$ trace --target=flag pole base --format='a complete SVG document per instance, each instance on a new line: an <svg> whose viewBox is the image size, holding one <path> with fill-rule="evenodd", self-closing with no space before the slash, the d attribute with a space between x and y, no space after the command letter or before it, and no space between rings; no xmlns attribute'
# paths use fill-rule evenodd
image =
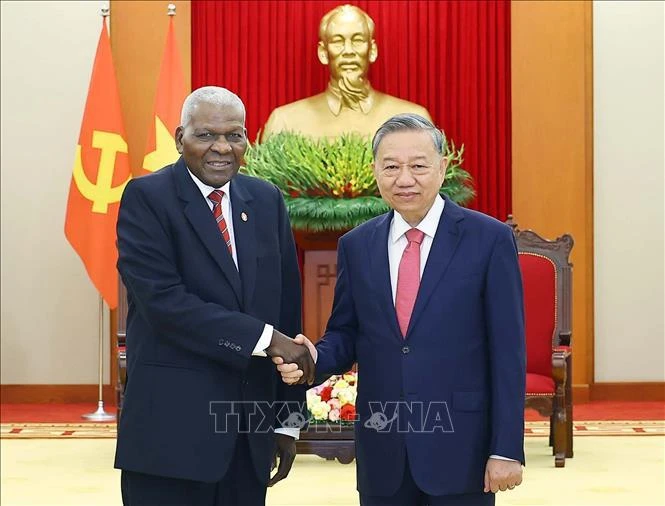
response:
<svg viewBox="0 0 665 506"><path fill-rule="evenodd" d="M101 422L112 421L116 419L116 415L105 412L104 407L104 403L101 399L98 403L98 407L95 412L82 415L82 418L92 421L97 421Z"/></svg>

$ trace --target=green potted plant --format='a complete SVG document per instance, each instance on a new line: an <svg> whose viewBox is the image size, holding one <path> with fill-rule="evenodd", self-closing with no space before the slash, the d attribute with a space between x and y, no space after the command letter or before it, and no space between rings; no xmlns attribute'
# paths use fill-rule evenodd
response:
<svg viewBox="0 0 665 506"><path fill-rule="evenodd" d="M368 139L357 134L344 135L333 140L317 139L289 132L281 132L262 142L250 146L245 156L244 173L262 178L276 185L283 193L293 229L307 231L342 231L350 229L389 210L387 204L381 199L373 173L371 144ZM464 204L471 200L475 194L469 173L462 168L464 145L457 150L453 142L445 145L445 152L450 160L441 192L457 203Z"/></svg>

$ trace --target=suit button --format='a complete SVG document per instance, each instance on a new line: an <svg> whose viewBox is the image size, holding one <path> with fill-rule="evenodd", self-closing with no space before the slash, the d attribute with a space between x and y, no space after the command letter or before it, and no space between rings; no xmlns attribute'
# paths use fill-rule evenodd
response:
<svg viewBox="0 0 665 506"><path fill-rule="evenodd" d="M404 346L402 349L402 353L404 354L408 354L410 352L410 348L408 346Z"/></svg>

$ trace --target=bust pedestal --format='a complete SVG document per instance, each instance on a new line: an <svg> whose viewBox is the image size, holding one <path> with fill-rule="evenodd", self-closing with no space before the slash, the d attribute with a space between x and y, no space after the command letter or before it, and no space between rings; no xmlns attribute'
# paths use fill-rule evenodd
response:
<svg viewBox="0 0 665 506"><path fill-rule="evenodd" d="M303 283L303 333L315 343L323 334L332 309L337 271L337 241L346 232L313 232L293 231L301 263ZM297 444L298 454L314 454L329 460L337 459L340 463L349 464L355 459L354 430L353 426L322 425L310 424L308 430L302 432Z"/></svg>
<svg viewBox="0 0 665 506"><path fill-rule="evenodd" d="M346 232L313 232L293 231L301 262L303 285L303 333L315 343L323 335L332 309L336 281L337 241Z"/></svg>

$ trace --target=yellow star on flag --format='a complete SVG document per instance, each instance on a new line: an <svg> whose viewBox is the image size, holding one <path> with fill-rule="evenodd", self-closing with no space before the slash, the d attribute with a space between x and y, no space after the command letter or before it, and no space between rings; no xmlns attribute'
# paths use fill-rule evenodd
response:
<svg viewBox="0 0 665 506"><path fill-rule="evenodd" d="M169 131L165 125L158 116L155 116L155 150L144 157L143 168L148 171L153 172L167 165L174 163L180 156L176 149L174 137Z"/></svg>

